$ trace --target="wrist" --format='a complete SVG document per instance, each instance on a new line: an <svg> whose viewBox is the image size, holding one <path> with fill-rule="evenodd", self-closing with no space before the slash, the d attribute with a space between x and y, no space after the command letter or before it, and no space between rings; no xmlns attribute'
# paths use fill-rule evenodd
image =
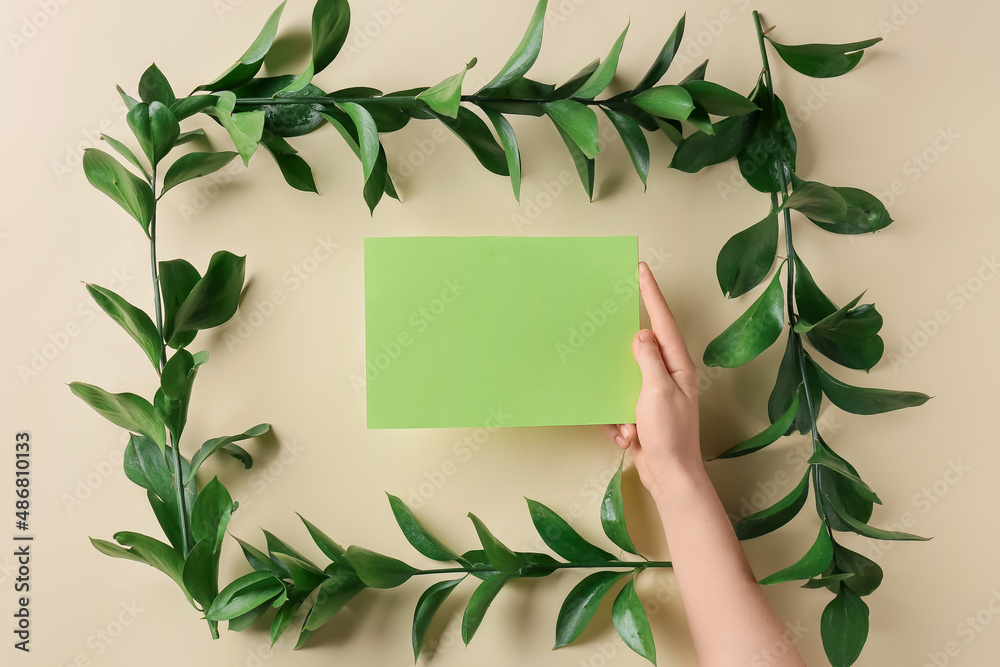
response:
<svg viewBox="0 0 1000 667"><path fill-rule="evenodd" d="M699 457L691 460L679 460L671 465L663 467L656 476L654 487L649 490L657 507L662 509L676 502L691 498L698 491L704 488L714 489L703 462Z"/></svg>

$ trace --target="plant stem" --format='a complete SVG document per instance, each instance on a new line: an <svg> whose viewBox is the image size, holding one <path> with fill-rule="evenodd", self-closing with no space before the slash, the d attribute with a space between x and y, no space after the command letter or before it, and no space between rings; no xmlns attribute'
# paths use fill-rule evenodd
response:
<svg viewBox="0 0 1000 667"><path fill-rule="evenodd" d="M585 563L557 563L542 565L531 565L519 571L521 572L548 571L560 569L592 569L615 568L672 568L672 563L668 561L624 561L616 560L612 561ZM496 569L488 566L471 566L469 567L439 568L415 571L414 575L471 573L482 572L496 572Z"/></svg>
<svg viewBox="0 0 1000 667"><path fill-rule="evenodd" d="M288 105L319 104L323 106L342 103L371 104L404 104L411 105L417 102L416 96L398 96L388 95L386 96L357 98L353 97L315 96L283 96L279 98L263 97L237 98L235 106ZM473 94L461 96L461 102L470 102L478 105L483 102L492 103L542 104L549 100L524 98L488 97ZM606 105L611 106L620 105L621 100L573 100L586 105Z"/></svg>
<svg viewBox="0 0 1000 667"><path fill-rule="evenodd" d="M794 331L797 318L794 301L795 268L796 253L794 248L790 212L787 208L782 210L788 266L787 270L786 299L789 324L801 375L802 383L810 419L811 433L814 453L819 449L819 436L816 409L812 402L805 353L800 334ZM757 34L766 86L768 91L772 113L771 125L772 139L776 147L777 171L780 193L771 192L772 206L776 209L783 205L787 194L786 167L777 126L777 104L764 39L764 35L758 10L753 10L753 17ZM817 465L813 464L813 480L817 501L821 499L823 493ZM816 502L817 511L821 518L826 521L826 512L822 502ZM827 530L831 530L827 521Z"/></svg>

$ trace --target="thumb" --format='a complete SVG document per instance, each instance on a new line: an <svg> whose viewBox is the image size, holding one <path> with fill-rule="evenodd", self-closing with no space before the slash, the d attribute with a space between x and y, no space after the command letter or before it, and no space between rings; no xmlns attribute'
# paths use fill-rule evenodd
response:
<svg viewBox="0 0 1000 667"><path fill-rule="evenodd" d="M633 341L633 355L640 369L644 386L655 384L667 384L670 379L661 355L660 348L652 331L644 329L639 331Z"/></svg>

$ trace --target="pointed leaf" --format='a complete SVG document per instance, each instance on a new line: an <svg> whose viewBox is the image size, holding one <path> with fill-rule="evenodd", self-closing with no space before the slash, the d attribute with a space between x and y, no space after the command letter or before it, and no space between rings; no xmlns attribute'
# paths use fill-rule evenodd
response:
<svg viewBox="0 0 1000 667"><path fill-rule="evenodd" d="M412 624L411 640L415 662L418 657L432 620L435 614L456 586L464 580L464 576L462 578L437 582L424 591L417 603Z"/></svg>
<svg viewBox="0 0 1000 667"><path fill-rule="evenodd" d="M835 222L825 221L811 218L816 225L832 233L849 235L871 233L881 230L893 222L884 205L878 198L863 190L845 187L833 187L834 191L841 195L847 205L847 210L844 216Z"/></svg>
<svg viewBox="0 0 1000 667"><path fill-rule="evenodd" d="M299 514L299 517L306 527L312 538L322 552L335 563L344 566L350 565L344 556L345 551L341 545L336 542L322 531Z"/></svg>
<svg viewBox="0 0 1000 667"><path fill-rule="evenodd" d="M154 168L167 154L174 146L180 133L178 121L167 105L160 102L155 101L148 104L144 103L138 104L129 111L126 118L143 151Z"/></svg>
<svg viewBox="0 0 1000 667"><path fill-rule="evenodd" d="M147 180L151 179L150 175L142 164L131 150L125 145L116 139L105 134L101 134L101 139L106 141L114 150L124 157L131 163L138 168L140 172Z"/></svg>
<svg viewBox="0 0 1000 667"><path fill-rule="evenodd" d="M318 586L316 602L305 623L304 629L313 631L321 627L364 589L365 585L352 570L345 568L337 568L331 576Z"/></svg>
<svg viewBox="0 0 1000 667"><path fill-rule="evenodd" d="M783 304L783 292L780 280L780 266L769 285L757 300L732 324L708 345L704 354L704 362L707 366L738 367L752 360L769 347L778 339L784 327Z"/></svg>
<svg viewBox="0 0 1000 667"><path fill-rule="evenodd" d="M199 492L192 511L191 532L197 544L206 540L211 550L218 551L221 546L227 528L234 509L234 503L228 491L216 476Z"/></svg>
<svg viewBox="0 0 1000 667"><path fill-rule="evenodd" d="M733 526L739 540L752 539L770 533L788 523L801 509L804 505L808 496L809 474L808 470L797 486L787 495L773 505L741 519Z"/></svg>
<svg viewBox="0 0 1000 667"><path fill-rule="evenodd" d="M581 103L570 100L559 100L542 105L547 114L577 145L588 158L594 158L600 151L598 143L598 125L596 113L591 109Z"/></svg>
<svg viewBox="0 0 1000 667"><path fill-rule="evenodd" d="M173 329L164 333L168 340L173 341L176 335L189 331L209 329L225 323L235 315L244 281L245 257L235 255L226 251L217 251L212 257L204 275L193 287L178 309L173 324Z"/></svg>
<svg viewBox="0 0 1000 667"><path fill-rule="evenodd" d="M484 580L473 593L463 615L462 624L462 635L463 641L467 646L478 629L486 613L496 596L507 582L513 577L509 574L496 574Z"/></svg>
<svg viewBox="0 0 1000 667"><path fill-rule="evenodd" d="M551 90L544 84L539 84L532 80L530 90L526 84L531 80L521 79L508 89L507 97L522 97L530 99L564 99L574 96L593 75L601 64L599 57L589 63L559 87ZM514 87L519 87L518 95L514 94Z"/></svg>
<svg viewBox="0 0 1000 667"><path fill-rule="evenodd" d="M523 38L507 62L500 71L482 90L505 87L524 75L536 61L541 45L546 12L547 0L539 0Z"/></svg>
<svg viewBox="0 0 1000 667"><path fill-rule="evenodd" d="M616 72L623 43L629 28L628 24L614 44L606 58L582 87L575 92L573 96L580 99L592 99L604 91L611 82Z"/></svg>
<svg viewBox="0 0 1000 667"><path fill-rule="evenodd" d="M721 116L737 116L751 113L760 109L756 104L738 93L713 82L701 80L691 80L681 86L690 93L694 101L708 113Z"/></svg>
<svg viewBox="0 0 1000 667"><path fill-rule="evenodd" d="M840 76L852 70L860 61L863 55L863 50L881 41L881 37L848 44L821 44L783 45L767 37L785 63L800 73L816 78L827 78Z"/></svg>
<svg viewBox="0 0 1000 667"><path fill-rule="evenodd" d="M525 560L513 552L493 535L478 517L469 512L468 517L472 520L484 550L487 561L500 572L507 573L513 573L528 564Z"/></svg>
<svg viewBox="0 0 1000 667"><path fill-rule="evenodd" d="M791 209L796 210L815 221L826 222L836 222L844 218L848 211L847 204L842 195L833 188L817 182L805 181L796 186L791 194L785 201L781 209Z"/></svg>
<svg viewBox="0 0 1000 667"><path fill-rule="evenodd" d="M456 120L436 113L434 115L468 146L483 166L493 173L503 176L509 176L505 151L497 142L483 120L468 108L460 107Z"/></svg>
<svg viewBox="0 0 1000 667"><path fill-rule="evenodd" d="M452 118L456 118L460 107L462 88L462 84L468 70L475 66L477 61L474 57L461 71L447 78L441 82L419 93L416 98L424 103L439 114Z"/></svg>
<svg viewBox="0 0 1000 667"><path fill-rule="evenodd" d="M621 490L621 481L624 458L608 485L601 504L601 518L602 526L608 538L621 549L635 555L640 555L629 536L624 513L623 500Z"/></svg>
<svg viewBox="0 0 1000 667"><path fill-rule="evenodd" d="M351 546L345 551L345 556L355 570L358 576L364 584L373 588L394 588L406 582L417 570L411 566L397 559L357 546Z"/></svg>
<svg viewBox="0 0 1000 667"><path fill-rule="evenodd" d="M170 546L151 537L138 533L126 531L115 533L114 539L122 546L127 547L133 556L138 556L142 561L166 574L172 579L183 589L186 588L182 579L183 560L180 554Z"/></svg>
<svg viewBox="0 0 1000 667"><path fill-rule="evenodd" d="M521 160L516 138L512 127L505 117L498 112L485 107L483 109L493 125L505 153L508 171L510 175L512 187L516 200L519 201L521 181Z"/></svg>
<svg viewBox="0 0 1000 667"><path fill-rule="evenodd" d="M458 560L459 556L428 531L417 518L406 504L399 498L390 494L387 494L394 517L407 540L415 549L423 555L433 560L445 562Z"/></svg>
<svg viewBox="0 0 1000 667"><path fill-rule="evenodd" d="M789 330L784 354L780 363L775 383L768 400L768 415L772 423L779 420L787 411L796 396L800 396L799 407L791 428L786 434L795 429L804 434L811 430L810 407L817 415L821 407L823 394L815 371L808 364L804 371L800 362L800 353L808 359L808 355L802 350L798 338ZM803 374L808 380L808 401L803 384Z"/></svg>
<svg viewBox="0 0 1000 667"><path fill-rule="evenodd" d="M241 547L245 558L253 569L258 572L270 573L280 579L290 577L290 573L283 563L275 560L252 545L238 538L235 538Z"/></svg>
<svg viewBox="0 0 1000 667"><path fill-rule="evenodd" d="M737 155L747 142L752 128L752 116L737 116L731 118L727 118L711 126L712 134L698 131L684 139L677 130L677 148L670 164L671 168L688 173L695 173L706 167L728 161ZM672 126L661 125L665 132L674 131Z"/></svg>
<svg viewBox="0 0 1000 667"><path fill-rule="evenodd" d="M808 459L807 463L821 466L835 473L852 484L856 493L867 501L881 505L881 501L871 488L861 479L854 468L848 466L846 461L832 451L821 438L815 443L816 448L812 456Z"/></svg>
<svg viewBox="0 0 1000 667"><path fill-rule="evenodd" d="M107 314L125 330L140 347L152 363L155 369L159 370L160 357L162 345L158 331L147 313L131 304L114 292L93 284L87 284L87 290L101 308Z"/></svg>
<svg viewBox="0 0 1000 667"><path fill-rule="evenodd" d="M773 443L785 434L791 426L798 410L800 396L796 393L791 404L785 414L763 431L733 447L719 455L712 460L738 457L758 451Z"/></svg>
<svg viewBox="0 0 1000 667"><path fill-rule="evenodd" d="M155 206L153 193L148 183L133 174L110 155L98 149L89 148L84 151L82 163L88 180L92 185L112 199L138 222L148 237L149 225Z"/></svg>
<svg viewBox="0 0 1000 667"><path fill-rule="evenodd" d="M766 277L774 262L777 250L779 220L776 212L772 212L764 219L730 238L719 253L716 269L720 287L724 295L732 298L744 294L758 285Z"/></svg>
<svg viewBox="0 0 1000 667"><path fill-rule="evenodd" d="M679 85L665 85L649 89L632 96L629 100L637 107L656 117L682 121L688 119L694 109L694 103L690 93Z"/></svg>
<svg viewBox="0 0 1000 667"><path fill-rule="evenodd" d="M573 139L561 126L555 125L570 154L579 177L588 196L591 201L593 200L593 193L595 177L595 160L586 156Z"/></svg>
<svg viewBox="0 0 1000 667"><path fill-rule="evenodd" d="M350 8L348 0L317 0L312 16L312 59L316 74L324 69L336 58L347 38L350 26Z"/></svg>
<svg viewBox="0 0 1000 667"><path fill-rule="evenodd" d="M592 563L615 560L613 555L593 545L580 536L568 523L552 510L541 503L530 499L526 499L532 521L535 527L545 544L561 557L570 562Z"/></svg>
<svg viewBox="0 0 1000 667"><path fill-rule="evenodd" d="M836 504L829 501L829 495L824 498L824 504L833 510L836 514L847 526L852 531L860 535L874 539L893 541L928 541L932 538L923 537L905 532L881 529L859 521L851 516Z"/></svg>
<svg viewBox="0 0 1000 667"><path fill-rule="evenodd" d="M161 195L177 185L187 181L213 173L229 164L238 154L231 151L223 152L194 152L186 154L177 159L168 169L164 179Z"/></svg>
<svg viewBox="0 0 1000 667"><path fill-rule="evenodd" d="M574 587L562 604L557 618L555 648L566 646L576 640L590 622L604 597L614 584L630 572L603 571L590 574Z"/></svg>
<svg viewBox="0 0 1000 667"><path fill-rule="evenodd" d="M379 154L380 144L378 134L378 128L373 118L365 108L355 103L346 102L338 105L353 121L359 137L359 156L363 166L364 181L367 182L370 178Z"/></svg>
<svg viewBox="0 0 1000 667"><path fill-rule="evenodd" d="M766 193L781 191L780 164L783 171L784 183L789 183L796 166L797 141L785 108L780 98L774 95L774 105L771 100L772 95L762 80L758 85L758 90L753 102L761 108L760 112L751 115L754 123L752 133L746 144L737 156L741 174L754 189Z"/></svg>
<svg viewBox="0 0 1000 667"><path fill-rule="evenodd" d="M229 620L246 613L280 595L284 590L284 585L270 573L262 572L252 572L236 579L224 588L214 600L211 607L206 611L206 619L213 621L220 621Z"/></svg>
<svg viewBox="0 0 1000 667"><path fill-rule="evenodd" d="M248 165L250 159L255 152L260 142L263 133L265 120L265 110L259 110L237 113L228 113L217 108L213 108L208 111L219 121L229 134L245 165Z"/></svg>
<svg viewBox="0 0 1000 667"><path fill-rule="evenodd" d="M159 262L160 288L162 295L164 314L164 336L170 347L176 348L191 344L197 332L193 331L172 336L177 312L181 305L201 278L197 270L185 260L181 259Z"/></svg>
<svg viewBox="0 0 1000 667"><path fill-rule="evenodd" d="M144 435L157 444L162 451L165 446L165 432L163 423L156 416L152 406L146 399L131 393L112 394L96 386L74 381L69 386L72 392L105 418L124 429Z"/></svg>
<svg viewBox="0 0 1000 667"><path fill-rule="evenodd" d="M628 647L654 664L656 664L655 647L646 612L634 588L634 580L630 580L615 599L612 609L612 615L613 623L619 635Z"/></svg>
<svg viewBox="0 0 1000 667"><path fill-rule="evenodd" d="M198 90L231 90L250 80L258 73L269 50L275 38L280 17L285 5L284 0L271 14L260 33L244 54L228 69L213 82L199 87Z"/></svg>
<svg viewBox="0 0 1000 667"><path fill-rule="evenodd" d="M883 571L878 564L864 556L848 549L838 544L834 544L834 557L837 569L853 575L843 583L860 596L868 595L878 588L883 578Z"/></svg>
<svg viewBox="0 0 1000 667"><path fill-rule="evenodd" d="M816 540L813 545L801 559L792 565L764 578L760 581L760 585L769 585L798 580L803 580L818 576L824 572L832 562L834 554L832 541L825 521L821 526Z"/></svg>
<svg viewBox="0 0 1000 667"><path fill-rule="evenodd" d="M645 190L650 160L650 153L648 143L638 122L624 114L604 107L604 114L609 118L621 137L634 167L642 182Z"/></svg>
<svg viewBox="0 0 1000 667"><path fill-rule="evenodd" d="M178 121L188 118L211 107L224 105L219 95L203 94L189 96L176 101L170 105L170 110Z"/></svg>
<svg viewBox="0 0 1000 667"><path fill-rule="evenodd" d="M637 85L633 88L634 93L639 93L656 85L668 70L671 63L680 46L683 37L686 15L684 13L662 48L652 66Z"/></svg>
<svg viewBox="0 0 1000 667"><path fill-rule="evenodd" d="M188 555L184 563L183 572L183 581L192 598L198 602L204 609L209 609L218 593L218 580L220 551L213 549L213 539L207 539L197 543Z"/></svg>
<svg viewBox="0 0 1000 667"><path fill-rule="evenodd" d="M869 609L865 602L848 587L842 585L840 591L824 610L821 619L821 635L825 651L832 667L849 667L856 662L867 639L869 628Z"/></svg>
<svg viewBox="0 0 1000 667"><path fill-rule="evenodd" d="M176 102L176 97L171 86L166 78L154 63L142 74L138 86L138 92L142 101L147 103L158 102L169 106Z"/></svg>
<svg viewBox="0 0 1000 667"><path fill-rule="evenodd" d="M810 360L810 364L817 374L823 391L830 400L838 407L853 414L871 415L924 404L931 396L918 392L866 388L849 385L834 378L814 362Z"/></svg>
<svg viewBox="0 0 1000 667"><path fill-rule="evenodd" d="M242 433L236 435L214 438L205 442L191 460L191 475L196 474L203 462L212 455L221 450L225 450L226 446L232 443L258 437L269 432L271 428L269 423L262 423L248 429Z"/></svg>

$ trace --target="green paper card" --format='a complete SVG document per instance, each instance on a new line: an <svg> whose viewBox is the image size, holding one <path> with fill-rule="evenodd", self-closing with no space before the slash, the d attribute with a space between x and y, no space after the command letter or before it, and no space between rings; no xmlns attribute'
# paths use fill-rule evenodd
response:
<svg viewBox="0 0 1000 667"><path fill-rule="evenodd" d="M367 416L369 428L466 427L572 425L634 422L641 377L631 353L631 342L639 327L637 238L631 237L418 237L365 239L365 293Z"/></svg>

